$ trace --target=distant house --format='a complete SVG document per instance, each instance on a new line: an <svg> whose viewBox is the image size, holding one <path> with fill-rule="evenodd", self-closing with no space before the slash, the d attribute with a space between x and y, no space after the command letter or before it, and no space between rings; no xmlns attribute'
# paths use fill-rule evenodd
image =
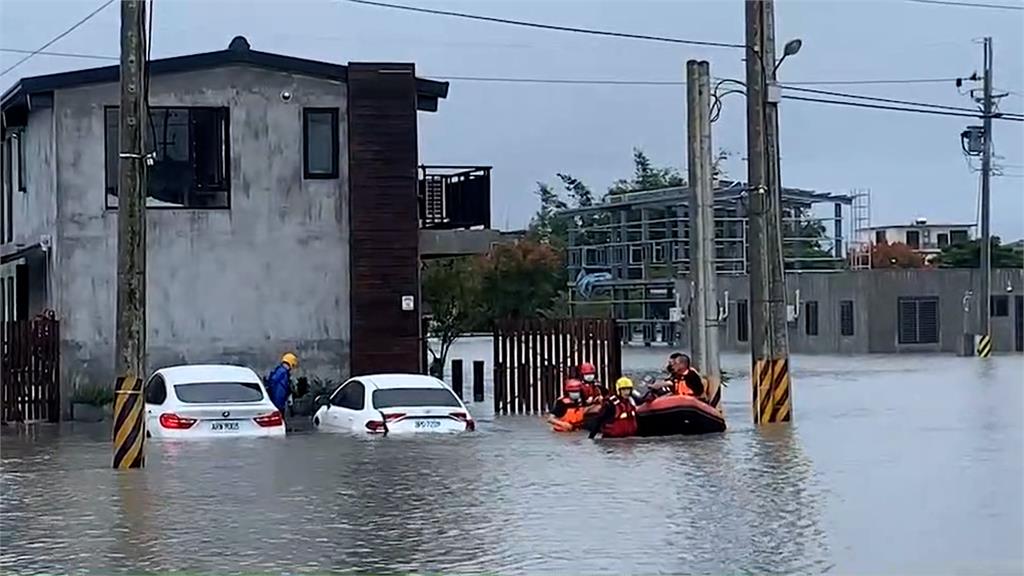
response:
<svg viewBox="0 0 1024 576"><path fill-rule="evenodd" d="M489 224L489 179L469 212L461 211L457 223L434 210L425 226L424 206L439 204L418 181L417 112L435 112L449 85L416 77L413 63L354 63L347 66L251 50L247 40L237 36L226 50L155 60L150 65L150 113L145 135L155 158L149 170L148 229L148 344L150 369L178 362L228 361L266 369L285 351L296 350L304 367L336 379L353 374L420 370L419 235L420 227ZM22 79L2 95L2 190L0 206L0 309L4 320L26 319L48 308L61 320L62 379L65 384L113 382L116 280L119 69L117 65ZM458 208L451 194L464 192L454 185L441 204L444 211Z"/></svg>
<svg viewBox="0 0 1024 576"><path fill-rule="evenodd" d="M859 242L868 245L902 243L929 259L940 253L942 249L948 246L967 242L974 239L975 224L936 224L930 223L924 218L919 218L913 222L903 225L874 226L859 229L857 233Z"/></svg>

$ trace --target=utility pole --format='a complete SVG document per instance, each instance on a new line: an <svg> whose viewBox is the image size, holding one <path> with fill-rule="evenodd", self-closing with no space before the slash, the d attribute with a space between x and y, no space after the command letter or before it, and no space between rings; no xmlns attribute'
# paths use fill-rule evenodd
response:
<svg viewBox="0 0 1024 576"><path fill-rule="evenodd" d="M707 380L707 397L713 407L719 408L721 399L721 374L719 356L719 322L715 257L714 191L712 156L710 81L709 62L690 60L687 64L688 171L690 190L689 206L691 263L690 276L695 288L692 295L691 342L695 365Z"/></svg>
<svg viewBox="0 0 1024 576"><path fill-rule="evenodd" d="M786 292L783 259L781 220L781 186L778 143L778 113L779 91L775 76L777 66L775 58L773 0L746 0L746 63L749 230L750 294L753 403L754 420L756 424L790 421L792 417L786 308Z"/></svg>
<svg viewBox="0 0 1024 576"><path fill-rule="evenodd" d="M990 216L991 201L990 196L991 159L993 149L992 138L993 89L992 84L992 37L985 37L983 43L984 49L983 96L983 136L981 200L980 288L978 298L981 338L979 342L979 356L987 358L991 350L991 312L990 308L991 292L991 249Z"/></svg>
<svg viewBox="0 0 1024 576"><path fill-rule="evenodd" d="M122 0L121 5L121 36L119 134L119 151L117 265L117 313L115 366L117 375L113 438L114 442L113 467L119 469L143 467L144 426L142 389L145 370L146 336L146 228L145 207L147 186L143 132L143 121L148 118L146 79L144 73L146 49L144 0Z"/></svg>

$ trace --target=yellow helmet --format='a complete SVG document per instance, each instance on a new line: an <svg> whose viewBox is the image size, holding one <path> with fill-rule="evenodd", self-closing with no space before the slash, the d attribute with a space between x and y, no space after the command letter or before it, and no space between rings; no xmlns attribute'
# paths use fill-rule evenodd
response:
<svg viewBox="0 0 1024 576"><path fill-rule="evenodd" d="M289 352L284 354L281 359L282 363L288 364L290 368L296 368L299 362L298 357L293 353Z"/></svg>
<svg viewBox="0 0 1024 576"><path fill-rule="evenodd" d="M616 392L624 388L632 388L634 387L633 383L631 379L627 377L621 377L616 381L615 386Z"/></svg>

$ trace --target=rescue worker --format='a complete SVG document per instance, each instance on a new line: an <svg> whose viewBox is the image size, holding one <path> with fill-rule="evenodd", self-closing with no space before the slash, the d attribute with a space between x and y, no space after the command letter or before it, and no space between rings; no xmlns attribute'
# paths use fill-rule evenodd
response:
<svg viewBox="0 0 1024 576"><path fill-rule="evenodd" d="M616 393L605 400L600 413L591 423L589 438L593 439L599 434L608 438L620 438L632 436L637 433L637 422L636 407L633 400L633 383L628 377L622 377L617 380L615 384Z"/></svg>
<svg viewBox="0 0 1024 576"><path fill-rule="evenodd" d="M695 397L702 398L705 390L703 379L699 373L692 367L690 357L685 354L676 352L671 355L669 361L668 370L670 375L670 379L676 394Z"/></svg>
<svg viewBox="0 0 1024 576"><path fill-rule="evenodd" d="M579 429L582 424L585 407L583 403L582 390L583 383L576 379L570 379L564 385L565 395L555 400L551 407L548 421L556 432L569 432Z"/></svg>
<svg viewBox="0 0 1024 576"><path fill-rule="evenodd" d="M606 394L606 392L597 380L597 373L596 368L592 363L586 362L580 365L578 371L580 375L580 380L582 380L582 390L585 404L596 404L601 402Z"/></svg>
<svg viewBox="0 0 1024 576"><path fill-rule="evenodd" d="M270 399L275 406L281 413L283 417L285 414L289 396L292 390L291 373L298 365L298 358L294 353L288 352L283 355L280 364L267 376L267 388Z"/></svg>

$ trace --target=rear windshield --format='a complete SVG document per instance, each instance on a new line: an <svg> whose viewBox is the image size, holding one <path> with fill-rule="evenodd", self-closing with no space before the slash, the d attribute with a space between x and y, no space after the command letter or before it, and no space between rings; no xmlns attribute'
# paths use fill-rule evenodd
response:
<svg viewBox="0 0 1024 576"><path fill-rule="evenodd" d="M173 388L179 400L184 403L233 403L258 402L264 398L262 387L257 383L219 382L211 383L193 383L177 385Z"/></svg>
<svg viewBox="0 0 1024 576"><path fill-rule="evenodd" d="M436 388L400 388L398 389L383 389L374 391L372 397L374 407L380 409L394 407L461 407L455 396L448 389Z"/></svg>

